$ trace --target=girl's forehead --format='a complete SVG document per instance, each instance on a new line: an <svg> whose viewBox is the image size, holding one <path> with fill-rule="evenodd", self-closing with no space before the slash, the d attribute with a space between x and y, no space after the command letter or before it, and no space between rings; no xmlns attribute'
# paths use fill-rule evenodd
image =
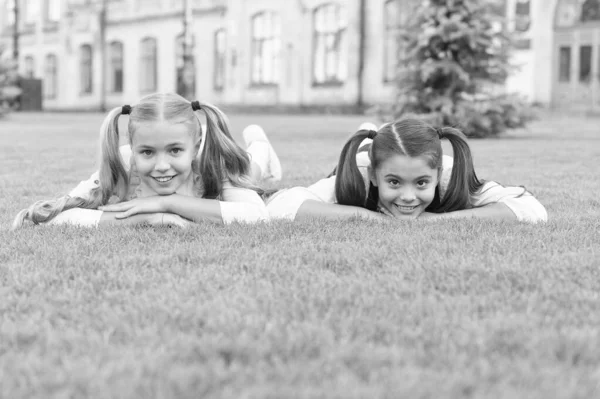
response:
<svg viewBox="0 0 600 399"><path fill-rule="evenodd" d="M161 122L141 124L135 129L135 133L132 137L132 141L136 144L144 142L157 142L184 141L191 140L192 136L190 129L187 125L179 123L175 124L161 121Z"/></svg>
<svg viewBox="0 0 600 399"><path fill-rule="evenodd" d="M391 174L398 176L403 176L410 177L428 175L433 175L437 174L437 168L430 168L430 159L425 156L420 156L412 157L405 155L395 154L386 158L378 165L377 172L378 172L384 175Z"/></svg>

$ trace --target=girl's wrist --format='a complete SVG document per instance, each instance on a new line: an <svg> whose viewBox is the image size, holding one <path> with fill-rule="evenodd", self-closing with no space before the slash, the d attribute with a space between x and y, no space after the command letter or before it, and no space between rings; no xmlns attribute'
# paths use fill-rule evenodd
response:
<svg viewBox="0 0 600 399"><path fill-rule="evenodd" d="M172 212L171 207L171 197L177 194L170 194L172 195L167 195L159 196L158 200L159 204L160 212L166 213L170 213Z"/></svg>

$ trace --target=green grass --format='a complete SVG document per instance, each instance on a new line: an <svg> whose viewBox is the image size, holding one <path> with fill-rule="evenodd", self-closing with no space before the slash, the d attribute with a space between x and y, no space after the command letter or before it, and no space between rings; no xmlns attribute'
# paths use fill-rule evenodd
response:
<svg viewBox="0 0 600 399"><path fill-rule="evenodd" d="M15 212L37 200L65 193L93 171L100 114L13 114L0 123L0 398L159 397L194 398L590 398L600 396L600 180L598 176L600 133L597 121L547 115L545 120L499 139L471 142L479 175L508 184L526 185L547 207L550 223L538 226L508 222L454 221L432 223L412 222L386 225L364 222L215 226L202 224L187 230L163 228L122 228L90 230L67 227L32 226L15 232L7 231ZM281 187L310 184L330 171L345 137L361 122L357 117L242 116L231 116L235 133L251 122L264 125L281 157L285 175Z"/></svg>

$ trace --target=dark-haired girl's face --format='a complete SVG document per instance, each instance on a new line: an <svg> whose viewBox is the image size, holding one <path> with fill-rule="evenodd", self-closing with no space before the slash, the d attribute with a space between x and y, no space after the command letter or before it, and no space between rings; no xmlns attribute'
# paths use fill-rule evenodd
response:
<svg viewBox="0 0 600 399"><path fill-rule="evenodd" d="M379 198L379 206L383 212L398 218L417 218L431 204L435 195L435 189L438 183L438 170L429 166L428 158L422 157L411 157L403 155L393 155L382 162L376 169L371 171L371 182L378 188Z"/></svg>

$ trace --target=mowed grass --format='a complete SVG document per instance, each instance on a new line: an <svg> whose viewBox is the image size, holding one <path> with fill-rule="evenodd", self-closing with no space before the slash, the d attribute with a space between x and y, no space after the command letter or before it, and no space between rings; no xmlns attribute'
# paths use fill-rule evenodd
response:
<svg viewBox="0 0 600 399"><path fill-rule="evenodd" d="M600 397L600 177L600 121L547 114L529 128L498 139L471 141L479 177L527 187L547 206L550 223L535 226L509 222L470 221L375 223L360 221L218 226L201 224L186 230L163 228L118 228L91 230L68 227L31 226L13 233L7 229L17 211L37 200L64 194L94 171L100 114L14 114L0 123L0 398L154 398L587 398ZM329 173L346 138L364 118L347 116L287 116L231 115L231 123L237 139L244 125L257 122L265 127L282 160L285 176L280 186L308 185Z"/></svg>

